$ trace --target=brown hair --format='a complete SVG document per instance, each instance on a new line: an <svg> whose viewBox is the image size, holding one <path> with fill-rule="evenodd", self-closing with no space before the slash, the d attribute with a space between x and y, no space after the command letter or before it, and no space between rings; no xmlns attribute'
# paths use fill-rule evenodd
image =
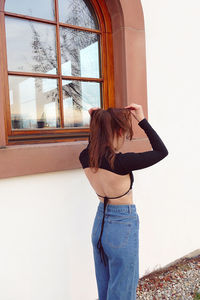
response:
<svg viewBox="0 0 200 300"><path fill-rule="evenodd" d="M96 172L101 163L103 155L105 154L105 158L107 158L108 162L112 169L114 168L115 151L113 145L114 134L116 133L118 138L120 127L124 135L127 131L127 136L131 141L133 134L134 136L132 125L132 114L130 110L126 108L113 108L111 107L106 110L101 108L92 110L91 114L90 125L90 141L88 149L89 153L89 163L90 167L95 169Z"/></svg>

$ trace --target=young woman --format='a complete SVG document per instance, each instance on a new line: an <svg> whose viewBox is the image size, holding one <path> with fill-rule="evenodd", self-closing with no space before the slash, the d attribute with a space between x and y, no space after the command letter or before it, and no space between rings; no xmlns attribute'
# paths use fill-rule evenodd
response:
<svg viewBox="0 0 200 300"><path fill-rule="evenodd" d="M91 185L100 199L93 225L91 236L99 300L136 300L136 290L139 278L139 217L137 213L136 206L133 202L132 197L132 186L134 181L132 171L142 169L154 165L168 155L168 151L163 142L144 116L142 106L134 103L122 108L109 108L106 110L99 108L93 108L89 110L90 116L90 134L88 146L79 154L79 159L86 175ZM131 140L133 135L132 120L132 116L138 121L138 125L144 130L151 144L153 150L139 153L133 152L122 153L118 151L123 145L126 138Z"/></svg>

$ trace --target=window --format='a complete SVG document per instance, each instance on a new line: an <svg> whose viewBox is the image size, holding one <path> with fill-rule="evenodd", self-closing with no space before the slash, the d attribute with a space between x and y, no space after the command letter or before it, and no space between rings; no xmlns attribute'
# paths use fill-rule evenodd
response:
<svg viewBox="0 0 200 300"><path fill-rule="evenodd" d="M7 145L17 144L58 142L79 140L87 138L89 130L89 118L88 109L93 106L106 108L114 105L113 70L110 50L106 37L106 27L97 1L77 0L43 0L27 1L6 0L3 12L3 18L2 46L7 57L2 62L7 73L5 80L5 113L7 141Z"/></svg>
<svg viewBox="0 0 200 300"><path fill-rule="evenodd" d="M19 0L0 0L0 34L1 38L0 47L0 178L4 178L34 174L81 168L78 156L88 143L89 129L87 125L89 115L86 111L87 107L100 104L102 108L127 106L134 99L138 99L147 114L146 57L144 23L142 8L141 4L131 1L125 6L114 0L72 0ZM141 131L135 131L135 139L125 145L124 151L142 151L151 149L148 140ZM29 42L34 42L33 46L37 51L32 53ZM67 51L62 51L67 44ZM10 30L10 41L7 36Z"/></svg>

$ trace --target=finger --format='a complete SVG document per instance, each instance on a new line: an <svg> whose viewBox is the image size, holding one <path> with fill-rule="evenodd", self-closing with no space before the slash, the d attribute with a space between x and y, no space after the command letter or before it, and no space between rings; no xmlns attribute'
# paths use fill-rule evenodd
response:
<svg viewBox="0 0 200 300"><path fill-rule="evenodd" d="M124 107L130 109L131 110L135 110L137 109L131 106L127 107Z"/></svg>
<svg viewBox="0 0 200 300"><path fill-rule="evenodd" d="M94 110L101 109L98 107L93 107L88 110L88 111L91 116L92 111Z"/></svg>

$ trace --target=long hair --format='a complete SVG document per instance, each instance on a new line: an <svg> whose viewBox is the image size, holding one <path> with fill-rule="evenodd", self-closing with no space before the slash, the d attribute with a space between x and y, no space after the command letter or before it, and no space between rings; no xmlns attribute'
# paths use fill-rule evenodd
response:
<svg viewBox="0 0 200 300"><path fill-rule="evenodd" d="M127 138L131 140L134 135L132 125L132 114L130 110L126 108L113 108L111 107L106 110L101 108L91 111L90 128L90 141L88 149L89 153L89 161L90 167L97 171L102 161L103 155L107 159L109 164L112 169L114 169L115 151L113 144L113 140L116 133L118 139L120 127L123 134L127 133Z"/></svg>

